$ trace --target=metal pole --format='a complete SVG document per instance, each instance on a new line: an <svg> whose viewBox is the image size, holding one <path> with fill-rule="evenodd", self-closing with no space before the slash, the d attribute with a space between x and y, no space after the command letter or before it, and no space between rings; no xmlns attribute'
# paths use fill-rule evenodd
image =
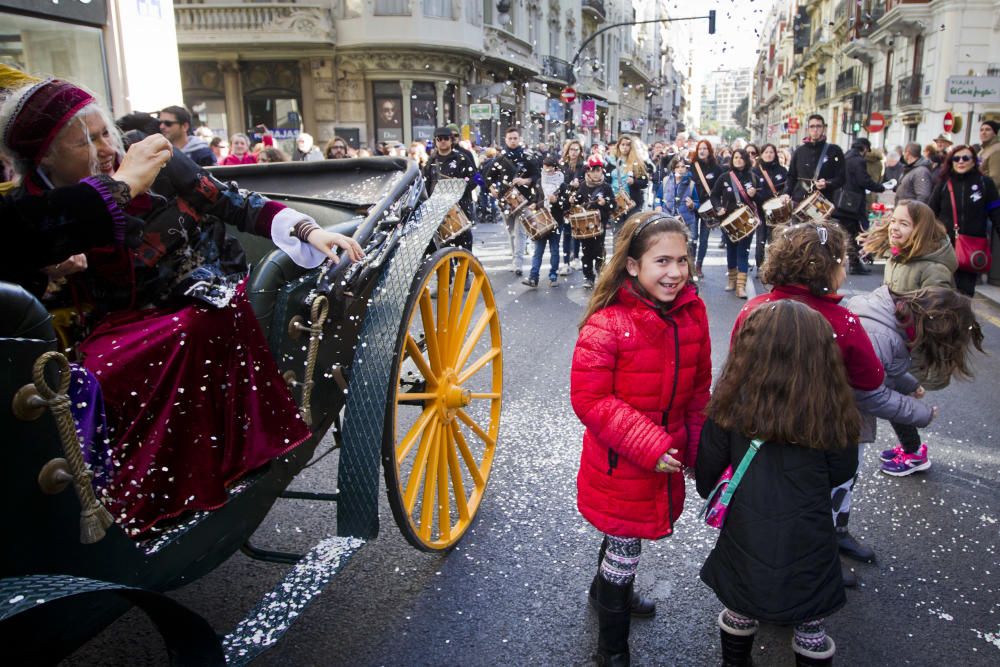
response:
<svg viewBox="0 0 1000 667"><path fill-rule="evenodd" d="M972 125L974 110L974 103L970 103L967 118L965 137L965 145L970 146Z"/></svg>

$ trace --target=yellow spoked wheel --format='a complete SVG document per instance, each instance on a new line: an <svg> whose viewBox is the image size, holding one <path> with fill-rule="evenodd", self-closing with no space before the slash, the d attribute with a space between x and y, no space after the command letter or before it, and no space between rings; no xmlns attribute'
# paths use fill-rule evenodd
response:
<svg viewBox="0 0 1000 667"><path fill-rule="evenodd" d="M383 446L383 465L390 504L399 529L412 545L426 551L446 550L455 545L470 526L483 499L495 455L502 401L502 354L500 322L490 282L480 262L469 252L454 248L443 248L427 259L413 282L398 341L396 392L386 418L391 419Z"/></svg>

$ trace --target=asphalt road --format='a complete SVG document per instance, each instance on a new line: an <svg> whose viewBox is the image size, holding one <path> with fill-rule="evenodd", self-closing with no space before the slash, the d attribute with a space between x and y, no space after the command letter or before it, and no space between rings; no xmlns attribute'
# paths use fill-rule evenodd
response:
<svg viewBox="0 0 1000 667"><path fill-rule="evenodd" d="M487 497L471 530L448 556L415 551L399 534L383 498L381 536L366 545L307 609L280 642L256 663L286 667L293 665L588 665L596 645L596 615L586 606L586 590L594 573L600 537L575 511L575 483L582 429L569 404L569 365L580 315L588 297L578 271L560 282L560 287L529 290L510 271L503 228L485 224L476 230L476 250L489 270L501 311L505 358L505 392L500 445ZM878 563L854 566L862 585L848 594L848 606L829 619L828 630L838 643L837 663L859 665L1000 665L1000 463L997 391L1000 386L1000 310L982 299L976 305L992 355L976 358L977 379L929 396L941 409L939 420L923 431L934 466L927 473L896 479L877 472L877 451L893 444L889 425L880 423L878 446L868 448L852 515L852 531L877 549ZM700 502L689 481L687 508L673 537L644 545L637 586L659 604L656 618L633 622L631 645L635 665L716 665L721 661L715 619L720 606L697 574L717 535L695 519ZM287 572L287 566L256 562L239 553L211 574L172 595L204 616L220 631L228 631ZM71 657L66 665L127 665L166 664L161 644L142 615L131 612ZM335 531L335 507L311 501L281 500L258 531L254 541L269 548L304 550ZM730 329L742 302L724 291L724 257L713 240L701 290L710 314L716 373L723 362ZM792 665L789 630L764 626L757 637L754 660L758 666ZM336 482L336 455L300 475L293 488L330 491ZM872 290L880 284L881 267L871 276L849 278L846 293Z"/></svg>

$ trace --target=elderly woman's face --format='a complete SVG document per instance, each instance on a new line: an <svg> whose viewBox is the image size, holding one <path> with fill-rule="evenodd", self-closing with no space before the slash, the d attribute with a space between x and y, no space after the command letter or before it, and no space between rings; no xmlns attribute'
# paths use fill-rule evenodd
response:
<svg viewBox="0 0 1000 667"><path fill-rule="evenodd" d="M72 119L55 140L50 155L42 160L42 164L55 186L75 185L81 179L94 175L92 164L96 157L97 173L108 175L114 174L116 152L111 132L99 113L93 113L80 118Z"/></svg>

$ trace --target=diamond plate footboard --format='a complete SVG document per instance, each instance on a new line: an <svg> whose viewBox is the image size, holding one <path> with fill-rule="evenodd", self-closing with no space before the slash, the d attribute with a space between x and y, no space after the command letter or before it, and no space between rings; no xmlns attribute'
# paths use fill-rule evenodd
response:
<svg viewBox="0 0 1000 667"><path fill-rule="evenodd" d="M394 392L397 339L414 278L436 231L447 212L458 202L466 186L465 180L454 179L438 181L432 196L415 211L407 232L400 240L391 261L383 272L369 302L357 342L358 346L351 371L343 433L344 442L339 465L338 535L372 539L378 534L378 495L380 484L380 455L384 434L387 402Z"/></svg>

